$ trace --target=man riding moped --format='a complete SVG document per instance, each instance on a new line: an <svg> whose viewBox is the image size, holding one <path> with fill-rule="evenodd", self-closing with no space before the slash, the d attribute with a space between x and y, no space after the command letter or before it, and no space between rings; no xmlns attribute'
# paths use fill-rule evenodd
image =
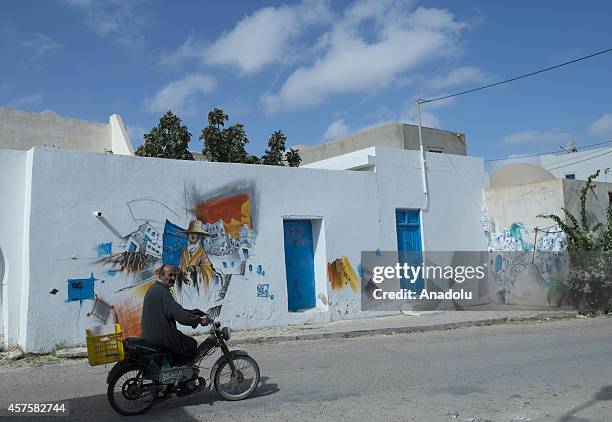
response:
<svg viewBox="0 0 612 422"><path fill-rule="evenodd" d="M163 264L159 271L159 281L150 286L144 298L141 323L142 329L142 338L150 344L167 349L172 353L173 365L177 365L188 360L196 352L197 344L195 339L182 333L176 328L177 323L195 328L199 325L205 326L209 324L209 318L199 309L187 310L178 304L170 292L170 288L174 286L177 275L177 269L173 265Z"/></svg>

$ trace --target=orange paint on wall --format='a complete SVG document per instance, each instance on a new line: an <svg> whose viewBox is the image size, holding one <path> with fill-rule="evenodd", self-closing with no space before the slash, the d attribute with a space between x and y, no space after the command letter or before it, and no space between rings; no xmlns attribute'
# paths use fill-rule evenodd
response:
<svg viewBox="0 0 612 422"><path fill-rule="evenodd" d="M217 222L220 218L223 222L226 233L235 238L238 238L240 227L246 225L252 229L250 196L249 192L218 199L200 204L195 208L196 217L205 223L211 224Z"/></svg>
<svg viewBox="0 0 612 422"><path fill-rule="evenodd" d="M133 336L138 337L141 335L141 330L142 302L136 303L130 299L126 299L113 306L117 322L120 324L122 330L122 334L124 338Z"/></svg>

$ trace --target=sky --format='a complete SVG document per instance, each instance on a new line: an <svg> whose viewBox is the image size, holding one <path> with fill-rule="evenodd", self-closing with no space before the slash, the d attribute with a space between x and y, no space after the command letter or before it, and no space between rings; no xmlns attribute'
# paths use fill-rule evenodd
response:
<svg viewBox="0 0 612 422"><path fill-rule="evenodd" d="M149 131L169 109L180 117L193 135L190 150L201 151L200 135L212 107L221 107L230 117L229 124L243 123L247 132L249 153L262 154L272 131L282 130L288 138L287 145L313 145L387 122L415 123L415 100L449 94L537 70L612 47L612 1L418 1L356 0L250 1L60 0L38 1L4 1L0 22L0 106L40 112L48 108L65 117L104 122L114 113L121 115L134 146L142 144L142 134ZM422 106L423 125L466 133L469 154L491 159L559 150L572 137L579 147L612 139L612 52L597 57L513 83Z"/></svg>

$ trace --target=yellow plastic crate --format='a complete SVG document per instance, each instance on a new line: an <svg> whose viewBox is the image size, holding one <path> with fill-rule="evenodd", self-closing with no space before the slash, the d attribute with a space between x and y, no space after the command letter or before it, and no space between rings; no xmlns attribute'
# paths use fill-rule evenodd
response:
<svg viewBox="0 0 612 422"><path fill-rule="evenodd" d="M88 359L91 366L100 365L124 360L124 351L121 328L119 324L114 324L114 333L107 333L99 335L94 335L95 331L94 330L86 329L86 336Z"/></svg>

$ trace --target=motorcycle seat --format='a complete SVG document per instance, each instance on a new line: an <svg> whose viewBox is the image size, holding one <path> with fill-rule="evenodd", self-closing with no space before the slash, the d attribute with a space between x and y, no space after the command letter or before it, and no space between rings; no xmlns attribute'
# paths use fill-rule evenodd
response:
<svg viewBox="0 0 612 422"><path fill-rule="evenodd" d="M153 353L166 352L165 348L151 344L146 341L140 337L129 337L123 340L125 347L129 350L139 353Z"/></svg>

